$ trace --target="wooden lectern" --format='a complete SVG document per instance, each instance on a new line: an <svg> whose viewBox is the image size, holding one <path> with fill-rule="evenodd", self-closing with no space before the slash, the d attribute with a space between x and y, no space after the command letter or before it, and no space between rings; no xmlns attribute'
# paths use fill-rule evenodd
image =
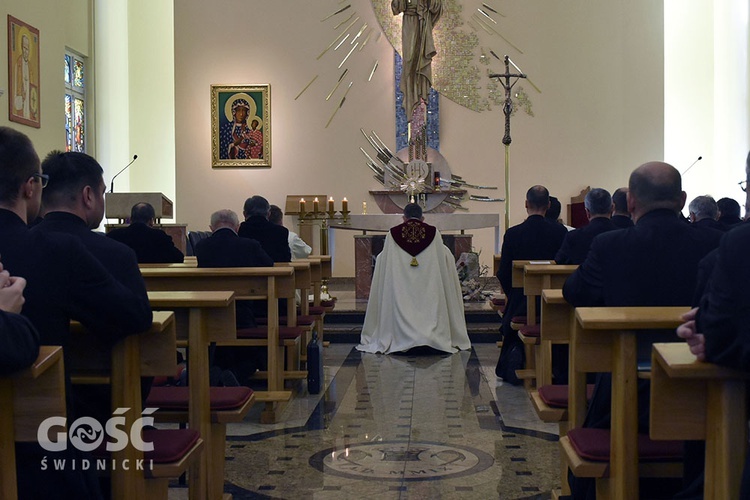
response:
<svg viewBox="0 0 750 500"><path fill-rule="evenodd" d="M157 222L162 218L173 219L173 202L161 193L106 193L106 203L105 216L109 219L118 219L122 222L130 217L132 207L138 203L144 202L152 205L155 210Z"/></svg>
<svg viewBox="0 0 750 500"><path fill-rule="evenodd" d="M162 193L106 193L105 204L105 216L109 219L118 219L118 224L105 224L106 231L123 226L125 222L130 216L132 207L138 203L146 202L154 207L156 221L155 228L161 229L169 234L177 248L186 254L187 230L186 224L161 224L161 218L173 219L173 202Z"/></svg>

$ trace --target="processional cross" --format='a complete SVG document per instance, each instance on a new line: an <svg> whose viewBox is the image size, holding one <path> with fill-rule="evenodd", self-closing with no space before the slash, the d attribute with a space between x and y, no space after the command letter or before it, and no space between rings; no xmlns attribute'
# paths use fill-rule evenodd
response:
<svg viewBox="0 0 750 500"><path fill-rule="evenodd" d="M509 149L512 141L510 133L510 121L514 106L511 96L512 89L519 80L528 78L506 54L504 58L505 69L505 73L501 74L490 74L489 77L496 79L503 87L505 91L505 98L503 106L503 112L505 116L505 130L502 142L505 146L505 163L504 170L505 192L505 205L504 209L505 225L506 231L509 227L509 159ZM514 67L517 73L510 73L510 64Z"/></svg>

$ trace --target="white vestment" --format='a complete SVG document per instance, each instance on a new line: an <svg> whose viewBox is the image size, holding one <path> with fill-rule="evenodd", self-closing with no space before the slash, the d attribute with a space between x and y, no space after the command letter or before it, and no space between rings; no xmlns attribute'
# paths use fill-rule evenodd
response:
<svg viewBox="0 0 750 500"><path fill-rule="evenodd" d="M452 353L458 350L467 350L471 346L466 327L462 294L453 256L444 244L439 230L431 243L415 257L419 265L412 267L412 256L400 247L388 232L383 251L378 255L370 291L370 295L358 350L373 353L388 353L405 351L416 346L428 346L441 351Z"/></svg>

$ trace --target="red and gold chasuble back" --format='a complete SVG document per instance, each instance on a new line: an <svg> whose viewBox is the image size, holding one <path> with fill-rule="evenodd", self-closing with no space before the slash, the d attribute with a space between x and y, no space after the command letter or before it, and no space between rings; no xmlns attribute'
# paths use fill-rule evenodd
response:
<svg viewBox="0 0 750 500"><path fill-rule="evenodd" d="M435 238L436 232L436 228L416 219L411 219L399 225L391 228L390 233L396 244L413 257L415 257L429 246Z"/></svg>

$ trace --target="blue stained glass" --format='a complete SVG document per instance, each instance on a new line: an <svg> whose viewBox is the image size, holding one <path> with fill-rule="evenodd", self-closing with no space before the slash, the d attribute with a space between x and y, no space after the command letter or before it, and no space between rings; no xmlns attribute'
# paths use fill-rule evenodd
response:
<svg viewBox="0 0 750 500"><path fill-rule="evenodd" d="M402 70L402 60L400 55L394 49L394 68L395 90L396 120L396 152L408 147L408 124L406 114L402 106L403 98L403 94L400 89L400 82ZM440 150L439 129L439 94L434 88L430 88L427 106L427 121L426 126L427 142L427 146L438 151Z"/></svg>
<svg viewBox="0 0 750 500"><path fill-rule="evenodd" d="M66 141L66 151L71 151L72 149L73 120L72 113L72 103L73 97L69 94L65 94L65 119Z"/></svg>
<svg viewBox="0 0 750 500"><path fill-rule="evenodd" d="M71 67L72 63L71 60L71 56L66 54L65 57L65 82L66 84L70 84L71 80Z"/></svg>

